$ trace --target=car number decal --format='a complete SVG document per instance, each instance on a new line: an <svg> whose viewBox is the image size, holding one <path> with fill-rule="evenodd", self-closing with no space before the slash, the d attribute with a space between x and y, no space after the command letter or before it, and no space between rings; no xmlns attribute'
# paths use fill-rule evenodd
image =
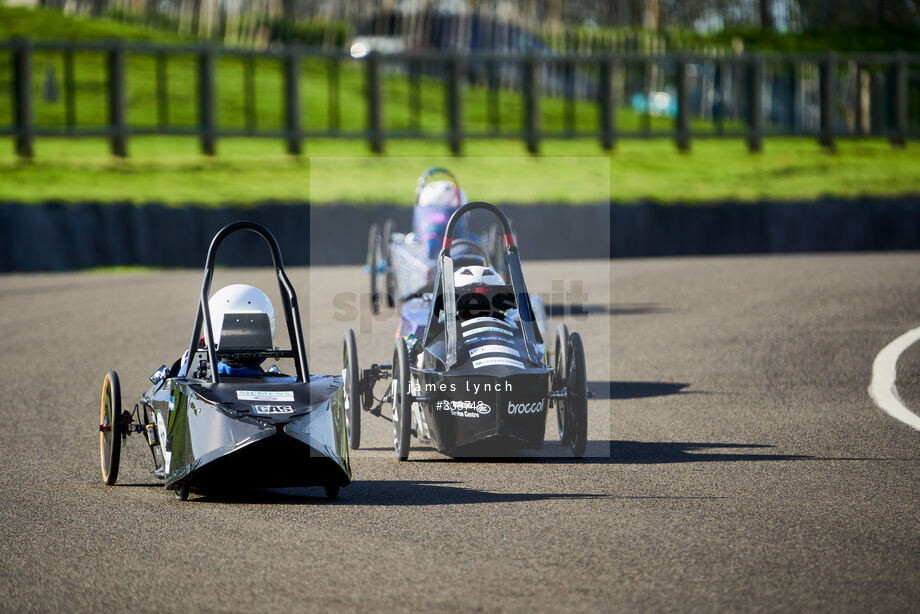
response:
<svg viewBox="0 0 920 614"><path fill-rule="evenodd" d="M287 405L276 405L254 404L252 405L254 413L262 415L287 414L293 413L293 406Z"/></svg>

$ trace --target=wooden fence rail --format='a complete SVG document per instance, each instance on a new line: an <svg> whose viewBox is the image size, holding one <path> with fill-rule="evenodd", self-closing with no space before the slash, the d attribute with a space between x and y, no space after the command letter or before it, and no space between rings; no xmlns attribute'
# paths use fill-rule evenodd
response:
<svg viewBox="0 0 920 614"><path fill-rule="evenodd" d="M373 152L382 152L389 138L442 139L459 155L467 138L519 138L531 153L538 153L542 138L595 138L606 151L623 138L672 138L681 151L689 150L693 138L743 138L752 152L760 151L765 138L776 136L808 136L833 149L836 139L882 136L899 146L920 135L920 56L903 53L877 54L779 54L711 55L678 52L662 54L605 53L588 55L471 53L463 55L432 51L391 54L370 53L360 59L312 48L289 47L258 52L210 45L175 45L128 42L118 40L75 42L18 39L0 41L0 68L5 57L9 76L9 124L0 115L0 135L12 136L18 156L32 157L36 137L107 137L113 156L128 156L131 135L185 135L198 137L203 154L216 155L218 139L237 136L283 138L291 155L300 155L304 141L313 138L365 138ZM104 56L106 121L92 125L78 123L76 54L94 53ZM35 53L61 54L64 123L38 121L36 113L36 79L42 79ZM132 123L126 84L132 79L128 59L135 56L147 56L155 63L153 95L156 119L151 123ZM218 60L228 57L241 61L243 127L226 127L218 119ZM179 125L169 120L177 108L167 77L169 65L179 56L195 58L195 124ZM282 85L280 127L259 126L255 99L264 93L256 85L258 62L277 61ZM305 123L302 93L315 86L316 76L303 71L304 60L325 61L326 121L322 127ZM342 112L343 67L360 65L364 127L348 130L341 126L356 111ZM422 128L424 90L439 81L443 97L443 126L434 130ZM466 114L474 87L484 91L483 127L475 127ZM549 103L560 98L562 130L546 129L544 112ZM395 104L404 106L409 118L403 128L387 125L387 111ZM579 128L576 110L587 106L596 109L596 120L589 129ZM513 130L502 126L508 115L503 102L513 97L520 116ZM404 79L408 99L394 102L387 90L398 79ZM622 128L617 115L624 111L638 115L638 128Z"/></svg>

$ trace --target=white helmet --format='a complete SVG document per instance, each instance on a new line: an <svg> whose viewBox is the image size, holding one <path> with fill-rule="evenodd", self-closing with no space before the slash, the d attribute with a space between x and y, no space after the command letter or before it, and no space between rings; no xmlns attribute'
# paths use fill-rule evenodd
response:
<svg viewBox="0 0 920 614"><path fill-rule="evenodd" d="M465 204L468 202L465 192L454 182L449 180L437 180L424 185L419 192L417 202L418 206L423 207L456 208Z"/></svg>
<svg viewBox="0 0 920 614"><path fill-rule="evenodd" d="M494 287L502 289L507 288L507 284L502 277L489 267L483 266L473 265L459 268L454 274L454 286L458 289L477 286Z"/></svg>
<svg viewBox="0 0 920 614"><path fill-rule="evenodd" d="M225 314L263 313L268 315L273 340L275 329L275 318L274 311L271 301L264 292L252 286L243 284L234 284L224 287L213 294L208 303L212 330L214 337L213 342L215 346L219 344Z"/></svg>

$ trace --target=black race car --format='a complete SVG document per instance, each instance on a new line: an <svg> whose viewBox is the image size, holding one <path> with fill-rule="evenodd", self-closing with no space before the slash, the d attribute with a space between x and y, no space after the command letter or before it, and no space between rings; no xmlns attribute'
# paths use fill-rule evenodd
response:
<svg viewBox="0 0 920 614"><path fill-rule="evenodd" d="M584 454L587 436L587 390L584 349L580 336L560 324L556 330L552 365L536 323L530 298L522 274L518 251L507 219L496 206L482 202L464 204L450 218L438 260L432 295L428 300L427 323L420 337L397 335L392 363L372 365L368 370L359 370L353 332L347 331L343 352L343 375L348 399L349 437L352 448L360 447L360 422L362 409L379 416L385 403L391 403L395 450L400 461L408 458L411 433L449 456L495 455L514 450L540 448L543 443L547 410L555 407L560 438L577 458ZM454 230L462 216L477 209L494 213L503 229L506 290L475 310L473 304L481 288L465 294L457 288L452 250ZM485 255L474 273L496 279L497 273L489 267ZM391 382L382 398L374 398L374 383L385 378ZM457 268L458 280L473 268L467 267Z"/></svg>
<svg viewBox="0 0 920 614"><path fill-rule="evenodd" d="M163 366L150 377L152 384L130 411L123 410L117 373L111 370L104 378L99 425L101 472L105 484L116 484L121 446L129 435L143 433L153 458L154 473L181 500L187 499L189 491L249 487L324 486L327 498L334 498L352 480L347 448L345 404L341 377L309 374L296 294L285 272L277 240L266 228L245 220L227 225L215 235L208 250L200 299L187 354L170 367ZM229 234L243 230L255 232L267 242L273 258L291 349L274 348L267 317L225 313L218 346L214 341L208 298L218 247ZM220 373L223 361L260 361L293 359L296 375L284 375L275 365L265 371L242 376Z"/></svg>

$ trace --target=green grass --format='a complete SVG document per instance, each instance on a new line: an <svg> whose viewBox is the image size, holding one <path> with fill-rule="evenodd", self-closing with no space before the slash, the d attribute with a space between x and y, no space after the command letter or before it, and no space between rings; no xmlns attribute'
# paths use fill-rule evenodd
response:
<svg viewBox="0 0 920 614"><path fill-rule="evenodd" d="M219 155L213 159L200 155L194 138L150 137L131 140L131 157L126 160L112 159L103 140L38 139L35 160L26 163L15 158L10 140L0 138L0 200L28 202L85 200L246 205L267 200L327 202L387 202L411 204L416 177L426 166L441 164L452 169L471 198L503 202L599 202L611 197L614 201L703 202L726 199L810 200L824 195L844 196L920 194L920 146L913 144L903 149L893 149L884 141L840 142L836 154L825 153L811 140L768 139L762 154L749 155L740 141L694 141L691 154L679 154L671 141L622 141L608 158L593 140L545 141L541 157L529 156L520 141L469 141L464 157L451 157L442 143L413 141L388 141L386 155L369 156L365 142L319 139L307 142L301 159L286 155L280 140L227 139L219 142Z"/></svg>

